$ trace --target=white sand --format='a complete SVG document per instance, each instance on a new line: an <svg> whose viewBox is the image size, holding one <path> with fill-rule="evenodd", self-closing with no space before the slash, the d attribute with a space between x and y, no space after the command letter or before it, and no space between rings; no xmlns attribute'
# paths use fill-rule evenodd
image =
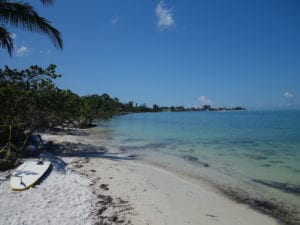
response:
<svg viewBox="0 0 300 225"><path fill-rule="evenodd" d="M119 160L111 160L103 158L93 158L89 160L82 158L60 158L70 163L66 172L62 171L61 161L57 158L53 160L55 167L48 177L38 186L22 192L14 192L9 189L8 181L0 181L0 224L33 224L100 224L168 225L213 225L217 224L228 225L265 225L278 224L274 219L254 210L243 204L236 203L215 190L205 182L190 180L173 173L135 161L123 160L121 156ZM53 138L60 141L71 141L70 137L74 140L72 136L47 136L48 140ZM76 141L81 141L85 137L80 137ZM0 173L0 177L6 175Z"/></svg>
<svg viewBox="0 0 300 225"><path fill-rule="evenodd" d="M130 161L114 161L98 158L93 158L89 163L84 165L83 169L93 177L102 177L97 183L98 187L102 184L108 184L109 190L105 191L100 189L97 191L103 194L110 195L114 198L121 198L129 202L132 209L127 217L133 224L166 225L164 224L181 225L186 225L190 224L199 225L201 224L206 225L220 224L227 225L263 225L278 224L275 220L252 209L243 204L239 204L223 196L219 193L213 190L206 184L194 183L169 172L147 165ZM93 169L97 172L88 172ZM105 211L102 215L106 216Z"/></svg>
<svg viewBox="0 0 300 225"><path fill-rule="evenodd" d="M68 171L64 174L61 168L54 168L49 175L41 184L27 190L19 192L10 190L9 181L0 181L0 225L18 225L22 224L27 225L35 225L48 224L59 225L89 224L93 224L91 216L93 196L89 188L89 180L75 173Z"/></svg>

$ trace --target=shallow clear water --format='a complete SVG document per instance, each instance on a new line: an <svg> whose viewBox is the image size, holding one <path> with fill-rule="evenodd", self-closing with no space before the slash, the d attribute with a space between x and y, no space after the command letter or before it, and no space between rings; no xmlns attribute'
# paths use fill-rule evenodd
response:
<svg viewBox="0 0 300 225"><path fill-rule="evenodd" d="M176 112L132 114L116 117L102 127L95 130L99 135L108 134L112 139L113 144L127 151L142 152L158 152L183 159L195 167L204 168L235 179L241 185L250 185L263 193L270 198L277 198L281 200L291 202L300 208L300 111L233 111L229 112ZM176 164L179 170L182 165Z"/></svg>

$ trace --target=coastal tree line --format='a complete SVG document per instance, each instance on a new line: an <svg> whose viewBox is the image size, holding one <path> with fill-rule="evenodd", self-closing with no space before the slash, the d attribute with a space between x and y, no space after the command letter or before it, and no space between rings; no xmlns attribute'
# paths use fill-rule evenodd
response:
<svg viewBox="0 0 300 225"><path fill-rule="evenodd" d="M99 123L110 118L114 115L117 114L121 104L117 98L112 98L107 94L97 95L99 94L80 96L72 91L58 88L54 82L55 78L56 79L62 76L56 73L56 65L49 65L46 69L38 66L32 66L23 70L12 69L7 66L0 70L0 158L5 158L7 153L10 151L12 146L22 152L26 144L27 136L33 133L47 130L51 131L59 129L70 128L74 127L79 128L89 127L94 122ZM12 145L7 145L10 140ZM5 144L7 149L3 148Z"/></svg>
<svg viewBox="0 0 300 225"><path fill-rule="evenodd" d="M56 65L49 65L46 69L36 65L22 70L12 69L7 66L0 70L0 143L0 148L6 144L10 134L9 129L12 129L12 142L19 148L24 144L25 136L31 133L48 130L51 131L68 128L86 128L99 124L115 115L142 112L159 111L156 107L150 108L145 105L147 104L137 105L132 102L126 103L121 103L118 98L114 98L105 93L101 95L96 94L81 96L71 91L58 88L54 81L62 76L56 73Z"/></svg>
<svg viewBox="0 0 300 225"><path fill-rule="evenodd" d="M59 88L55 85L54 80L62 76L57 74L55 65L49 65L46 69L38 66L31 66L25 70L10 69L7 65L4 69L0 69L0 100L1 104L0 117L0 124L23 124L28 129L34 130L45 129L53 129L58 126L65 127L84 127L89 126L95 119L104 120L110 118L117 113L121 104L117 98L112 98L107 94L100 95L96 94L92 95L80 96L70 90L64 90Z"/></svg>
<svg viewBox="0 0 300 225"><path fill-rule="evenodd" d="M116 115L132 113L153 112L172 111L176 112L181 111L185 111L218 110L207 106L200 108L186 108L182 106L160 107L156 104L149 108L146 104L139 105L132 101L125 103L120 102L118 98L112 97L105 93L101 95L96 94L81 96L71 91L58 88L55 83L54 80L62 76L56 73L56 65L51 64L46 69L36 65L22 70L12 69L7 66L0 70L0 144L0 148L6 144L9 138L11 129L11 140L19 149L24 145L24 141L29 134L36 132L48 130L53 131L60 129L81 128L85 128L98 125ZM243 108L239 107L234 110L242 110Z"/></svg>

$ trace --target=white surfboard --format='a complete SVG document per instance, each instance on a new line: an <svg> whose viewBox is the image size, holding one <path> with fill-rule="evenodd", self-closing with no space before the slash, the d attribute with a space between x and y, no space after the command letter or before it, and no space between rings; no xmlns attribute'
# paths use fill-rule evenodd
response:
<svg viewBox="0 0 300 225"><path fill-rule="evenodd" d="M20 191L25 190L33 186L46 172L49 168L51 164L49 161L27 161L20 165L12 175L10 181L10 186L12 190Z"/></svg>

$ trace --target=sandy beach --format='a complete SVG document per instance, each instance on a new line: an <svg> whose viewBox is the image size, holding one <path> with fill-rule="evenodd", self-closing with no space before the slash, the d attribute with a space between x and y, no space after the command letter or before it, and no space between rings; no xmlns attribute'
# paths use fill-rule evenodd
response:
<svg viewBox="0 0 300 225"><path fill-rule="evenodd" d="M152 166L118 153L106 153L101 157L59 157L52 154L45 154L44 157L52 162L53 166L52 170L39 185L22 192L11 191L9 187L9 176L13 171L7 171L0 174L0 224L100 224L114 224L155 225L172 224L179 225L198 224L209 225L219 224L228 225L255 225L263 225L279 224L276 220L253 209L244 204L233 201L205 182L188 179L177 174ZM54 140L58 142L66 141L71 142L82 142L85 137L77 136L78 140L72 135L44 135L44 140Z"/></svg>
<svg viewBox="0 0 300 225"><path fill-rule="evenodd" d="M0 225L300 225L300 41L300 0L280 1L244 1L240 0L222 1L139 0L131 1L120 0L90 1L86 4L76 1L35 0L0 0L0 105Z"/></svg>

